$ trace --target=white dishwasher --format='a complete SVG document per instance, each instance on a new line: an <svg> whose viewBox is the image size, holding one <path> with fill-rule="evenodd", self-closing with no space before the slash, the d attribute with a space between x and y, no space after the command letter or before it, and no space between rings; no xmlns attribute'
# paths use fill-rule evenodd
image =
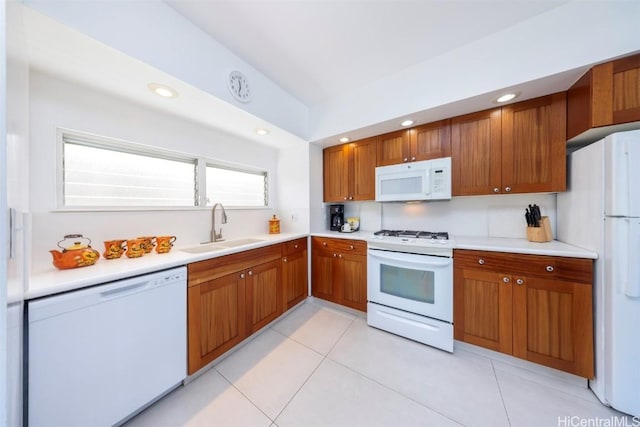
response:
<svg viewBox="0 0 640 427"><path fill-rule="evenodd" d="M28 330L27 401L28 425L33 427L44 426L110 426L118 423L180 383L186 376L186 267L181 267L31 301L27 305Z"/></svg>

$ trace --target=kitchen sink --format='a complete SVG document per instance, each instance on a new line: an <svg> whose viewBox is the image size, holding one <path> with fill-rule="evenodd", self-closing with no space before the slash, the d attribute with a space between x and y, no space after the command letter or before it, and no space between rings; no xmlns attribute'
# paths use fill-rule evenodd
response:
<svg viewBox="0 0 640 427"><path fill-rule="evenodd" d="M265 241L264 239L250 238L245 238L236 240L224 241L212 242L192 247L184 248L180 250L184 252L196 254L201 253L212 252L237 247L251 244L258 243Z"/></svg>

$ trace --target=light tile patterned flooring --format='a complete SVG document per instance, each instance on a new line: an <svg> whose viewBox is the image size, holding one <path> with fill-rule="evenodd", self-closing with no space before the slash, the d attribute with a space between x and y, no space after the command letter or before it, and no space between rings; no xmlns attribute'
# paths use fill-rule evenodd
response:
<svg viewBox="0 0 640 427"><path fill-rule="evenodd" d="M632 425L633 419L622 420L623 415L600 404L584 383L568 378L546 375L509 362L509 357L499 360L459 347L451 354L369 327L364 316L309 299L184 387L180 387L128 422L127 427L222 426L306 426L389 426L394 427L417 426L548 426L599 425L578 423L591 420L622 421Z"/></svg>

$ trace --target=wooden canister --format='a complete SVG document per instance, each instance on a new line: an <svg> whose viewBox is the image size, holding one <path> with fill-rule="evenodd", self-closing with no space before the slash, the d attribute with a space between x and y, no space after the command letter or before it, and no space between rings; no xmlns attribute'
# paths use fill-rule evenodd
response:
<svg viewBox="0 0 640 427"><path fill-rule="evenodd" d="M280 232L280 220L276 217L275 213L272 218L272 219L269 220L269 234L279 234Z"/></svg>

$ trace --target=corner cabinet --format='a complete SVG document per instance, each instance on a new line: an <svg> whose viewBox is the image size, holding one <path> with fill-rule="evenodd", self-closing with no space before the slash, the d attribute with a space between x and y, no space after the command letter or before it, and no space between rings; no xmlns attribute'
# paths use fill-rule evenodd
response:
<svg viewBox="0 0 640 427"><path fill-rule="evenodd" d="M558 93L498 108L453 118L451 123L452 165L452 192L453 196L564 191L566 187L566 138L566 93Z"/></svg>
<svg viewBox="0 0 640 427"><path fill-rule="evenodd" d="M592 284L593 276L593 260L584 259L463 250L454 250L454 339L477 345L587 378L594 378L593 322Z"/></svg>
<svg viewBox="0 0 640 427"><path fill-rule="evenodd" d="M250 250L194 263L188 265L188 289L187 293L188 313L188 371L190 375L239 343L249 335L263 327L284 312L282 292L281 265L282 245L278 244L262 248Z"/></svg>
<svg viewBox="0 0 640 427"><path fill-rule="evenodd" d="M366 279L367 271L366 242L357 240L333 238L312 237L312 295L316 297L362 311L366 312L367 300L367 283Z"/></svg>
<svg viewBox="0 0 640 427"><path fill-rule="evenodd" d="M640 54L639 54L594 66L573 85L568 91L567 139L571 139L592 128L640 121Z"/></svg>
<svg viewBox="0 0 640 427"><path fill-rule="evenodd" d="M282 269L283 295L283 306L288 310L303 300L308 296L307 266L308 262L307 251L307 238L302 238L293 241L284 243L283 246Z"/></svg>
<svg viewBox="0 0 640 427"><path fill-rule="evenodd" d="M324 202L337 202L371 200L375 200L375 169L377 161L377 139L374 137L324 149L323 158Z"/></svg>

